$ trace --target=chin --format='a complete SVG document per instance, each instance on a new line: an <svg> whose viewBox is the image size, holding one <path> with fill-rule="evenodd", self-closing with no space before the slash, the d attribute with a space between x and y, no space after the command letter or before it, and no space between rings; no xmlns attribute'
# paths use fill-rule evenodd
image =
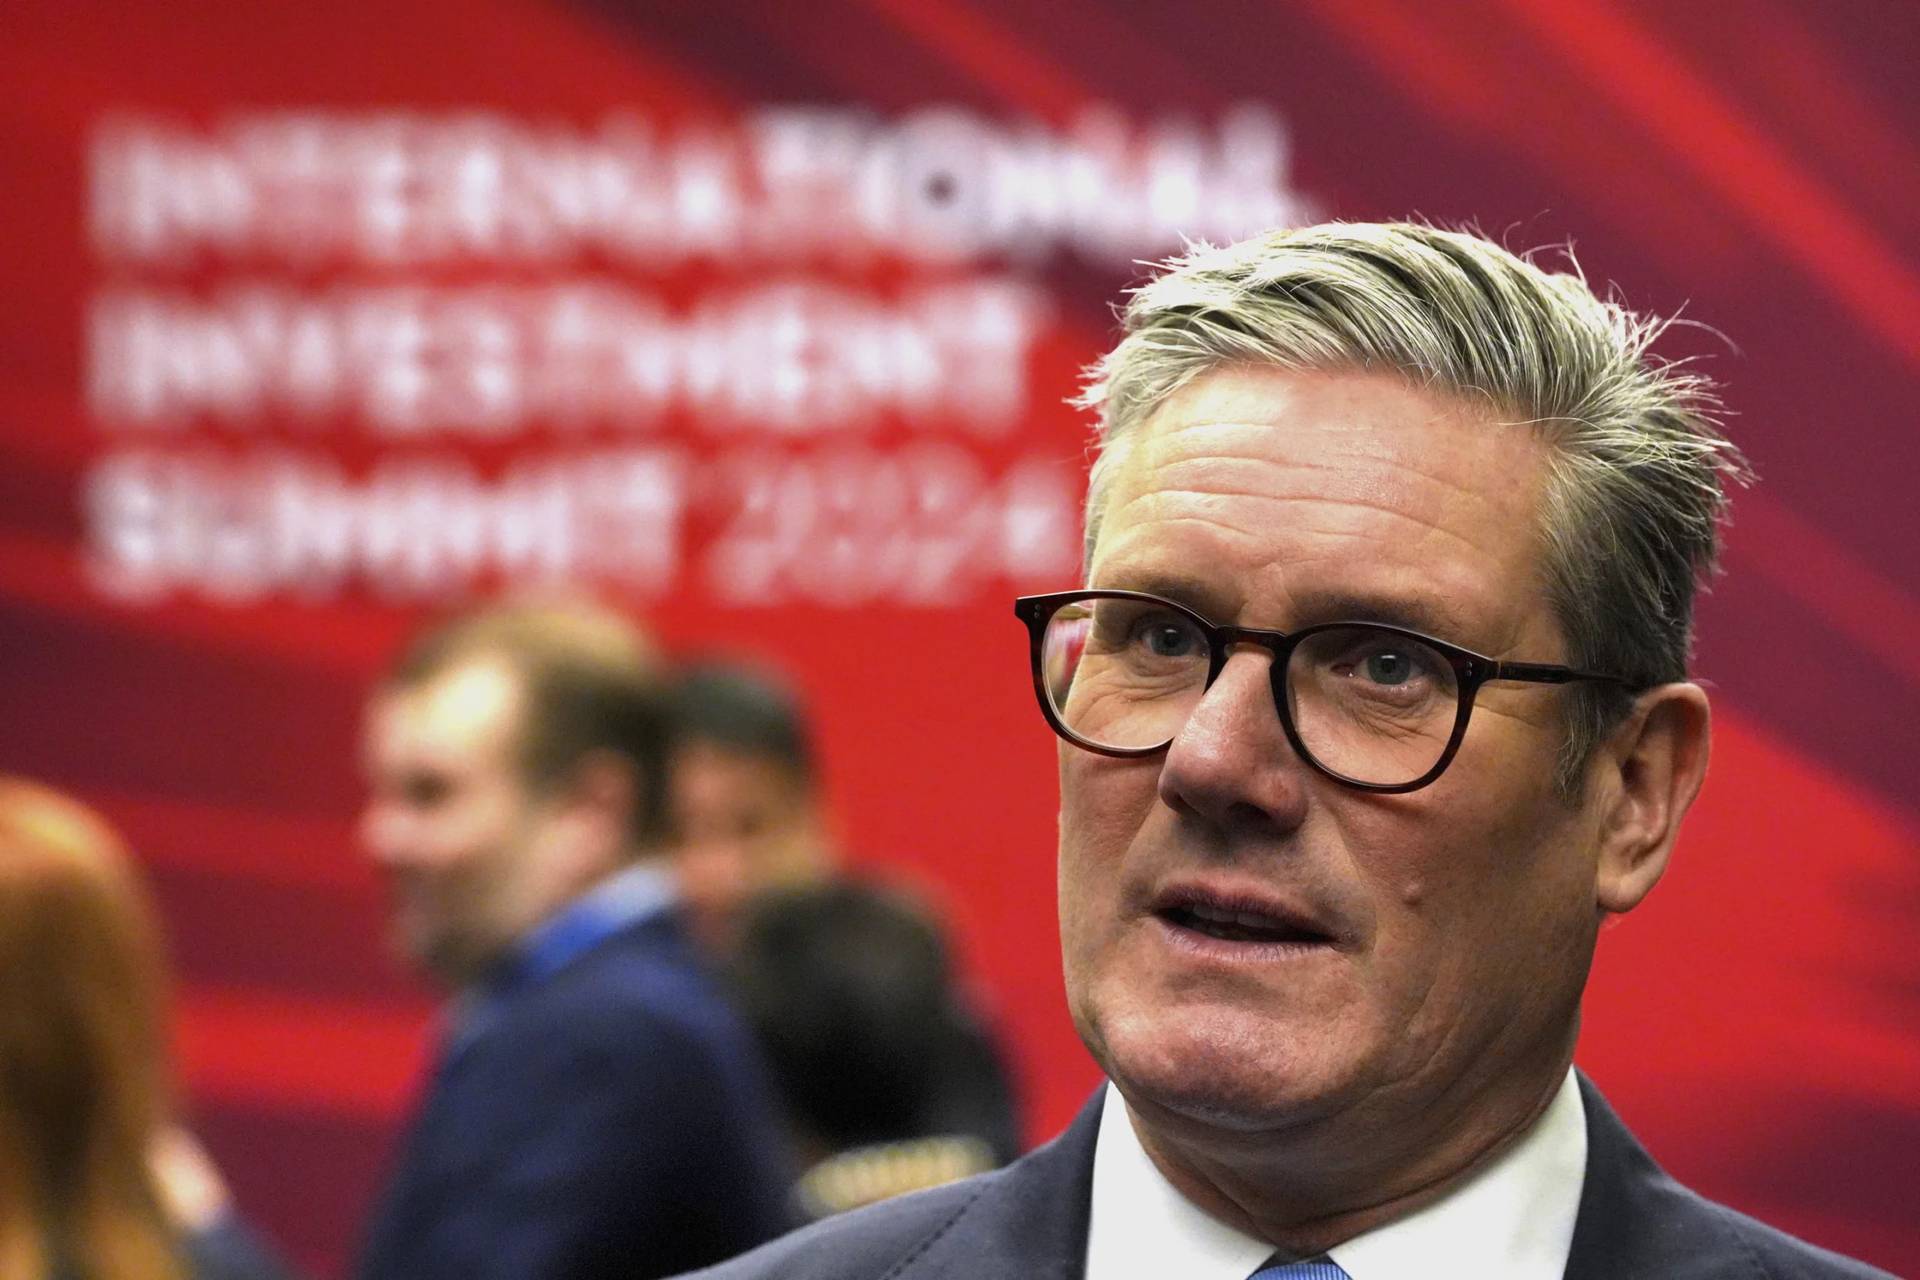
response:
<svg viewBox="0 0 1920 1280"><path fill-rule="evenodd" d="M1132 1105L1153 1107L1216 1128L1254 1132L1285 1128L1336 1109L1355 1092L1352 1065L1328 1058L1338 1038L1228 1011L1163 1010L1097 1019L1083 1029L1090 1050Z"/></svg>
<svg viewBox="0 0 1920 1280"><path fill-rule="evenodd" d="M428 942L414 940L408 944L408 956L415 969L438 985L450 989L462 986L468 975L458 956Z"/></svg>
<svg viewBox="0 0 1920 1280"><path fill-rule="evenodd" d="M404 952L415 968L440 986L452 989L466 985L478 976L482 966L477 964L470 945L463 939L441 931L429 931L422 929L403 934L401 941Z"/></svg>

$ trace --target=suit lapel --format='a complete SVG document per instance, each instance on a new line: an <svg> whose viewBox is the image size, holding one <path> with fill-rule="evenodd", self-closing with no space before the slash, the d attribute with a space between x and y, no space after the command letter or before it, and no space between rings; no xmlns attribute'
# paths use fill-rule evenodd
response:
<svg viewBox="0 0 1920 1280"><path fill-rule="evenodd" d="M1067 1130L1051 1142L983 1181L979 1193L940 1231L889 1274L890 1280L1083 1280L1090 1204L1093 1157L1103 1091L1097 1091Z"/></svg>
<svg viewBox="0 0 1920 1280"><path fill-rule="evenodd" d="M974 1197L886 1275L885 1280L1084 1280L1094 1150L1103 1092L1097 1092L1062 1136L1002 1171L982 1179ZM1589 1156L1564 1280L1617 1280L1623 1276L1658 1276L1665 1280L1699 1280L1726 1275L1729 1265L1748 1265L1705 1204L1667 1175L1631 1134L1589 1080L1578 1077L1587 1126Z"/></svg>

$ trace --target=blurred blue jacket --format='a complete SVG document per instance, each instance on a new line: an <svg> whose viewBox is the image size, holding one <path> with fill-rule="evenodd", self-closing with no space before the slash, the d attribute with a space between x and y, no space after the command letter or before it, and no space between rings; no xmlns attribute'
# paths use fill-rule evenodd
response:
<svg viewBox="0 0 1920 1280"><path fill-rule="evenodd" d="M663 1276L723 1259L769 1239L793 1225L787 1201L791 1168L756 1054L744 1029L700 965L675 911L640 867L537 930L504 973L471 998L455 1022L367 1238L360 1280L582 1280Z"/></svg>

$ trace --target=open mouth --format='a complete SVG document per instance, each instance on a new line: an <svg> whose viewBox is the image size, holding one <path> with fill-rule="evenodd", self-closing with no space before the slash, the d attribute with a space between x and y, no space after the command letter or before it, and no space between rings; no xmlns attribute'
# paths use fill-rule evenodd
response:
<svg viewBox="0 0 1920 1280"><path fill-rule="evenodd" d="M1239 943L1309 945L1330 944L1335 940L1325 932L1300 922L1260 911L1225 907L1211 903L1186 902L1164 907L1155 912L1156 916L1171 926L1222 941Z"/></svg>

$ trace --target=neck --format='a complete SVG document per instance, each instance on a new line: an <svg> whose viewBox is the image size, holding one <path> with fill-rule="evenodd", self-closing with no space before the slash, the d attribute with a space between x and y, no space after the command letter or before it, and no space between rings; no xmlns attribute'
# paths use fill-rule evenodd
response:
<svg viewBox="0 0 1920 1280"><path fill-rule="evenodd" d="M1571 1036L1562 1052L1520 1080L1512 1075L1497 1081L1497 1094L1483 1091L1488 1082L1463 1079L1439 1094L1367 1104L1306 1124L1232 1133L1129 1098L1128 1110L1142 1147L1159 1170L1185 1198L1215 1218L1298 1258L1312 1257L1439 1200L1484 1169L1524 1136L1550 1105L1572 1063Z"/></svg>

